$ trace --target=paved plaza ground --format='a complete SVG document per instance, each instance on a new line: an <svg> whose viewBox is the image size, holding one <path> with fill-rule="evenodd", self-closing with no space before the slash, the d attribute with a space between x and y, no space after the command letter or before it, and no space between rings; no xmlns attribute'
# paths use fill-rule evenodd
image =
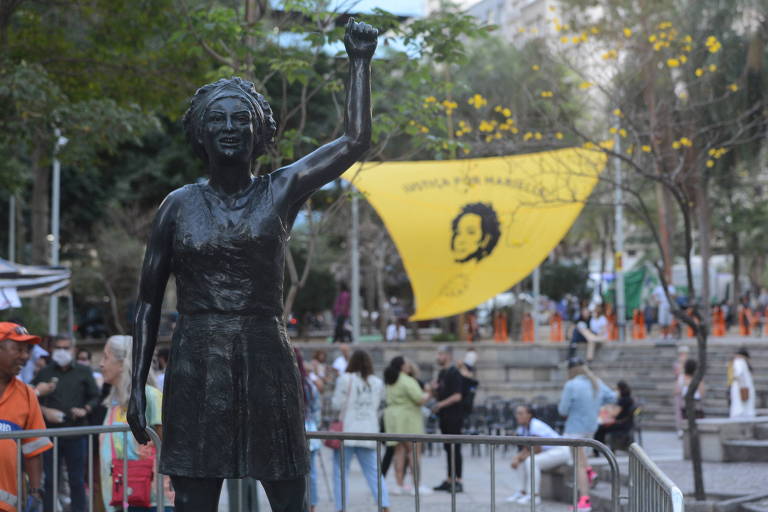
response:
<svg viewBox="0 0 768 512"><path fill-rule="evenodd" d="M490 458L483 452L483 456L469 456L469 446L464 446L464 482L465 492L457 495L457 510L463 512L469 511L474 512L490 511ZM644 432L644 445L650 456L661 465L674 464L678 474L689 471L689 461L682 462L682 442L671 432ZM496 510L512 512L530 510L530 506L510 505L503 500L513 492L509 462L513 454L512 450L505 454L499 449L497 453L496 484ZM353 461L350 476L350 498L347 509L351 512L374 512L376 508L367 485L357 463ZM335 512L331 494L329 490L332 483L332 455L329 449L323 448L323 460L326 471L318 467L320 479L319 487L320 501L317 512ZM431 487L441 483L445 473L445 458L441 448L435 447L433 455L424 457L422 470L425 484ZM421 498L420 512L446 512L451 510L451 498L449 493L436 493ZM413 496L391 496L391 512L415 512ZM561 512L568 510L568 505L560 503L546 502L537 507L536 511ZM269 506L262 489L260 503L260 512L270 511ZM220 512L228 512L228 498L223 494L220 504ZM394 470L390 470L387 480L389 487L394 486ZM621 455L619 461L626 460L626 455Z"/></svg>

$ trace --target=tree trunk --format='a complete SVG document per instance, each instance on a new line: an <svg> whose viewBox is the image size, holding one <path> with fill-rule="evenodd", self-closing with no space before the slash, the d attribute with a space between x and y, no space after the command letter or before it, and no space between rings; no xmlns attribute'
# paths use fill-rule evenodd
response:
<svg viewBox="0 0 768 512"><path fill-rule="evenodd" d="M44 153L40 143L33 146L31 158L33 180L33 186L31 206L32 248L31 255L31 264L44 265L49 263L49 244L48 240L50 209L50 173L43 157Z"/></svg>
<svg viewBox="0 0 768 512"><path fill-rule="evenodd" d="M739 240L739 233L733 228L730 238L731 238L730 248L733 260L732 264L733 282L732 290L733 296L731 297L732 311L736 312L738 307L739 297L741 294L740 275L741 271L741 262Z"/></svg>

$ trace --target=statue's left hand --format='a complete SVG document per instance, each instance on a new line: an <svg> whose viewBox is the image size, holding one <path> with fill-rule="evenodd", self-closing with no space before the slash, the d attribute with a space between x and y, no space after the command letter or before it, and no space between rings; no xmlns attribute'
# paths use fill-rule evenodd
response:
<svg viewBox="0 0 768 512"><path fill-rule="evenodd" d="M350 18L347 24L344 39L345 48L350 58L362 58L367 60L371 59L377 46L378 30L370 25L362 22L355 22L354 18Z"/></svg>

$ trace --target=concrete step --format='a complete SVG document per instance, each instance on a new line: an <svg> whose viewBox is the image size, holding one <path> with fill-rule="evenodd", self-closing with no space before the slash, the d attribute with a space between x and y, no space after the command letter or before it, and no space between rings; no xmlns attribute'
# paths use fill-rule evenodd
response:
<svg viewBox="0 0 768 512"><path fill-rule="evenodd" d="M725 460L729 462L768 462L768 440L732 440L723 442L723 447Z"/></svg>
<svg viewBox="0 0 768 512"><path fill-rule="evenodd" d="M768 440L768 424L761 424L755 426L754 435L755 433L755 439L760 440Z"/></svg>

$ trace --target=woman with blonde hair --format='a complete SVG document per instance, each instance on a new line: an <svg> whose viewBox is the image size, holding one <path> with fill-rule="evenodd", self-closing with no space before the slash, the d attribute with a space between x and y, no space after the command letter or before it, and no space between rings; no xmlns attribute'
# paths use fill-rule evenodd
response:
<svg viewBox="0 0 768 512"><path fill-rule="evenodd" d="M107 340L101 362L101 369L105 383L111 384L111 390L104 403L107 408L104 425L127 424L126 417L127 408L130 395L132 336L112 336ZM108 512L113 512L122 509L122 504L112 504L117 497L112 495L113 483L113 467L122 468L124 453L129 461L142 460L152 460L153 466L156 455L154 446L151 442L146 445L138 444L129 431L126 438L122 433L101 435L99 440L100 478L104 508ZM155 386L155 375L150 371L145 390L147 401L146 416L149 425L160 435L162 434L161 423L161 410L162 394ZM152 512L156 511L155 481L150 486L149 502L145 505L129 505L127 512ZM172 511L173 495L168 490L165 497L165 511Z"/></svg>
<svg viewBox="0 0 768 512"><path fill-rule="evenodd" d="M581 357L573 357L568 360L569 379L565 384L558 408L560 415L566 418L563 437L578 438L591 438L597 428L600 409L603 405L616 402L616 393L593 374ZM589 494L589 482L586 453L584 447L576 448L576 467L577 483L580 494L580 498L576 510L580 512L591 512L591 504Z"/></svg>

